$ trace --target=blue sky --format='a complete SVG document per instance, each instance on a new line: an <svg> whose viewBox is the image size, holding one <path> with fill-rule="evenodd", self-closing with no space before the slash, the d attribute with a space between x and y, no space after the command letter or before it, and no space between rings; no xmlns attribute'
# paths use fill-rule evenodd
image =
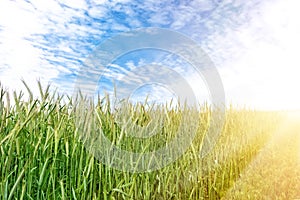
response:
<svg viewBox="0 0 300 200"><path fill-rule="evenodd" d="M300 80L300 63L298 56L300 41L300 14L298 10L300 2L296 0L267 0L263 1L255 0L250 1L234 0L176 0L161 1L151 0L141 1L119 0L83 0L65 1L39 0L17 1L0 0L0 80L3 85L11 90L17 90L24 89L20 80L24 79L34 92L38 92L36 80L40 79L44 84L50 83L61 92L72 94L77 75L82 64L98 45L107 39L124 32L138 28L155 27L166 28L184 34L197 42L213 61L219 72L223 82L227 103L241 106L245 105L259 109L300 109L300 96L299 92ZM135 67L160 60L166 65L174 60L163 52L155 54L145 51L137 55L132 54L127 58L121 58L111 65L107 74L107 80L117 79ZM204 98L208 96L204 82L184 65L180 65L185 67L178 69L189 81L191 87L204 88L199 97ZM171 97L171 93L162 88L150 88L154 99L162 96ZM146 93L142 89L141 94Z"/></svg>

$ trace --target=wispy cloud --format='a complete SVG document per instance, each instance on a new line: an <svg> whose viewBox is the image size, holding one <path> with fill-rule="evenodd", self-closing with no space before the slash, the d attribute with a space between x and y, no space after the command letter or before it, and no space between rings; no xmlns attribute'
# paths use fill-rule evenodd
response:
<svg viewBox="0 0 300 200"><path fill-rule="evenodd" d="M299 38L295 36L300 33L299 22L295 19L300 18L295 9L299 3L296 1L274 1L272 2L266 2L254 9L255 12L249 14L249 20L244 24L235 30L229 31L223 36L219 35L215 36L216 39L212 49L218 49L218 54L225 58L220 62L218 62L219 70L222 76L225 87L230 100L235 104L242 104L263 109L279 109L300 108L299 105L300 96L295 92L300 84L294 74L299 74L299 62L296 58L295 54L300 43ZM234 43L225 46L224 41ZM224 52L228 51L229 55Z"/></svg>
<svg viewBox="0 0 300 200"><path fill-rule="evenodd" d="M293 94L299 84L296 76L299 63L296 53L299 45L299 15L296 9L299 3L295 0L256 1L228 0L219 1L215 0L207 1L202 0L182 1L163 1L149 0L145 1L115 0L87 1L83 0L69 1L51 1L43 2L36 0L27 1L0 1L0 79L3 84L13 89L21 89L21 77L37 92L36 80L39 79L46 84L51 83L62 92L72 93L77 76L89 55L94 51L97 46L108 38L133 29L152 26L166 28L178 31L195 40L214 62L221 74L229 101L254 105L260 107L265 107L267 102L271 99L279 99L273 106L280 107L280 96L290 96L289 104L295 106L300 97ZM137 67L153 63L171 66L185 78L195 91L200 83L201 88L206 86L202 79L195 75L190 66L173 57L159 53L141 53L136 55L131 54L126 58L119 58L107 68L102 84L107 88L111 88L113 80L121 80ZM96 78L99 74L96 69L90 69L90 74L86 74L87 89L91 78ZM135 76L134 81L139 82L141 77ZM207 98L208 93L204 92L201 98ZM280 90L282 95L277 95L276 90ZM96 83L94 79L90 84Z"/></svg>

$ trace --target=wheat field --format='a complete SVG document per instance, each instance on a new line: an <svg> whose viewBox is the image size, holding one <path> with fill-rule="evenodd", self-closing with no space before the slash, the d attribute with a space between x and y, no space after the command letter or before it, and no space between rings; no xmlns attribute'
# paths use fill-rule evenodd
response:
<svg viewBox="0 0 300 200"><path fill-rule="evenodd" d="M204 134L210 124L211 111L210 106L204 105L198 110L193 110L199 115L199 124L196 135L188 149L177 160L163 168L149 172L141 173L111 168L98 160L88 151L80 138L77 119L78 112L73 98L50 92L50 86L43 88L39 82L40 97L34 97L29 88L22 93L9 93L1 87L0 92L0 199L106 199L300 199L300 125L298 115L292 115L286 112L257 111L249 109L229 107L226 111L225 121L215 147L206 155L200 157ZM114 144L129 151L152 151L165 145L173 138L179 123L181 114L183 110L165 107L159 109L145 109L145 105L128 105L127 114L134 117L132 122L141 125L147 125L147 121L152 114L167 118L162 123L159 136L155 136L143 142L130 137L125 137L116 120L114 112L110 112L107 105L95 105L87 114L96 114L98 121L94 124L102 129L106 137ZM29 98L22 97L25 92Z"/></svg>

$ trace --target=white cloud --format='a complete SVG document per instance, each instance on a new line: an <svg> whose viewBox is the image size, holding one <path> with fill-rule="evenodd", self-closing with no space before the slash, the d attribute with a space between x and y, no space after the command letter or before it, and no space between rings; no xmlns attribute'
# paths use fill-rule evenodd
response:
<svg viewBox="0 0 300 200"><path fill-rule="evenodd" d="M34 48L29 41L23 39L27 37L32 33L39 33L43 32L43 29L38 18L32 13L32 9L26 3L22 2L19 4L15 4L15 2L9 1L0 1L0 24L4 29L0 32L0 67L6 66L6 70L1 70L0 79L3 85L12 89L20 90L23 86L20 80L22 78L26 80L33 90L37 91L37 88L31 86L36 85L36 80L40 77L43 83L48 83L50 80L58 75L58 71L52 67L47 66L41 67L45 63L40 60L41 50Z"/></svg>
<svg viewBox="0 0 300 200"><path fill-rule="evenodd" d="M106 13L107 15L108 9L106 7L99 5L101 6L92 6L88 11L88 12L91 17L100 19L104 17L105 17Z"/></svg>
<svg viewBox="0 0 300 200"><path fill-rule="evenodd" d="M76 0L70 1L64 0L60 0L59 3L62 3L74 9L84 9L86 10L88 6L85 0Z"/></svg>
<svg viewBox="0 0 300 200"><path fill-rule="evenodd" d="M300 72L300 63L296 56L300 42L298 36L300 33L298 20L300 16L295 9L299 3L291 0L292 1L275 1L266 3L260 9L258 13L253 14L251 21L246 25L227 33L224 38L220 37L219 40L232 40L230 36L234 35L235 40L240 44L233 43L231 52L236 52L240 51L243 53L231 60L229 55L224 65L220 68L226 91L227 96L231 102L238 104L243 104L262 109L281 109L300 108L300 96L297 92L300 82L297 76ZM228 50L224 45L219 46L216 44L215 48L220 52Z"/></svg>
<svg viewBox="0 0 300 200"><path fill-rule="evenodd" d="M298 56L298 49L300 42L299 1L295 0L241 1L207 1L201 0L172 2L151 0L140 3L127 0L107 1L90 1L78 0L70 2L62 1L46 1L32 0L28 1L0 1L0 79L3 84L12 88L21 88L21 77L31 85L36 85L36 79L40 78L45 83L49 82L72 89L74 80L64 79L62 75L73 75L78 72L80 65L79 61L84 61L94 47L102 41L103 37L108 37L116 33L146 26L166 26L185 34L198 42L214 61L222 76L229 101L256 106L260 108L270 108L299 107L300 97L297 93L299 83L297 75L300 74ZM118 80L122 79L124 75L135 68L134 63L128 62L126 71L115 65L105 74L110 78L114 77ZM196 89L196 85L199 85L199 77L187 68L176 68L189 80L189 84ZM176 65L171 59L163 65ZM141 81L139 77L132 76L136 82ZM148 63L141 60L140 66ZM158 60L163 62L163 58L158 56ZM117 11L116 17L111 11Z"/></svg>
<svg viewBox="0 0 300 200"><path fill-rule="evenodd" d="M89 37L91 34L100 36L103 32L95 28L94 24L91 26L85 26L76 21L72 23L72 21L79 19L85 20L84 10L88 8L85 1L71 1L66 7L56 1L50 1L44 2L33 0L28 2L24 1L0 1L0 54L0 80L2 84L9 88L19 90L24 88L21 82L21 77L34 90L33 93L38 94L38 90L36 80L40 79L44 85L50 83L55 86L60 88L59 92L64 90L69 91L72 86L72 80L64 80L64 84L60 85L55 81L61 74L73 74L78 69L79 65L78 60L82 60L87 56L85 44L80 37ZM50 62L56 62L61 64L54 64Z"/></svg>
<svg viewBox="0 0 300 200"><path fill-rule="evenodd" d="M147 21L150 22L151 24L158 25L166 25L170 23L170 13L166 11L161 11L163 12L156 13L150 17L151 18Z"/></svg>

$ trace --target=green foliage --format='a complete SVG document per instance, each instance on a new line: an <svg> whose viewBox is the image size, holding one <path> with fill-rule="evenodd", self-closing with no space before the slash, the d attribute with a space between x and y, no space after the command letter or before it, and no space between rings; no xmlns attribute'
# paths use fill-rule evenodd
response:
<svg viewBox="0 0 300 200"><path fill-rule="evenodd" d="M10 95L4 90L0 88L0 199L140 199L219 199L223 197L242 172L268 140L273 132L280 117L276 114L269 112L259 112L248 110L227 110L225 124L219 140L212 152L203 158L199 156L204 135L209 125L211 110L207 105L203 106L199 112L200 120L197 134L191 146L180 159L162 169L147 173L134 173L116 170L104 165L87 152L80 139L76 119L76 107L73 98L49 93L49 86L44 90L39 82L40 98L34 98L29 88L24 82L30 99L24 101L22 93L13 93L13 105L10 101ZM100 104L87 111L87 115L98 115L98 120L96 125L100 127L113 144L129 151L152 151L161 147L173 138L179 125L182 110L168 108L154 109L145 105L129 105L127 110L132 122L146 127L153 114L158 118L164 119L160 133L148 140L135 139L124 135L113 112L111 112L107 105Z"/></svg>

